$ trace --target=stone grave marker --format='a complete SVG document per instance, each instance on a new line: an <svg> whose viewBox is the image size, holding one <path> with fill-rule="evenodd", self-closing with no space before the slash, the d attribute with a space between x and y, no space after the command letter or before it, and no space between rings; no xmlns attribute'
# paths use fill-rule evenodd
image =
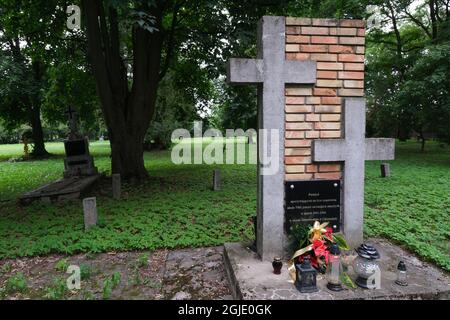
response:
<svg viewBox="0 0 450 320"><path fill-rule="evenodd" d="M83 176L90 176L98 174L97 168L94 165L94 161L89 151L89 144L87 139L83 137L78 131L77 120L76 116L78 112L70 105L66 113L69 119L69 125L70 131L67 139L64 143L65 151L66 156L64 160L65 169L64 173L64 177Z"/></svg>
<svg viewBox="0 0 450 320"><path fill-rule="evenodd" d="M97 224L97 213L96 198L94 197L90 197L92 198L87 198L83 199L83 207L84 219L85 229L86 231Z"/></svg>
<svg viewBox="0 0 450 320"><path fill-rule="evenodd" d="M62 201L79 198L83 192L85 192L101 177L98 173L98 171L94 164L94 160L89 151L89 141L79 133L77 125L76 110L70 106L65 114L68 114L70 131L67 139L64 143L65 153L63 178L54 182L47 184L20 196L19 201L25 205L37 200L42 199L47 202Z"/></svg>
<svg viewBox="0 0 450 320"><path fill-rule="evenodd" d="M390 177L391 173L390 168L390 164L388 163L384 163L380 165L381 173L381 177L383 178Z"/></svg>
<svg viewBox="0 0 450 320"><path fill-rule="evenodd" d="M221 171L217 169L213 171L213 191L220 191L221 187Z"/></svg>

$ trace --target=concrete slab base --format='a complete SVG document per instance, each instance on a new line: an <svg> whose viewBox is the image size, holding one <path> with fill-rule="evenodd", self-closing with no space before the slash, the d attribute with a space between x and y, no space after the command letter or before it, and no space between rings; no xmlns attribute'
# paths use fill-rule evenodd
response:
<svg viewBox="0 0 450 320"><path fill-rule="evenodd" d="M284 262L282 274L278 275L273 274L273 269L270 262L260 260L255 253L248 249L248 245L240 243L228 243L224 245L224 263L231 290L235 299L264 300L348 300L371 299L450 299L450 277L433 265L421 261L413 255L383 239L370 239L369 241L375 245L381 255L380 264L381 272L381 289L371 290L359 288L355 289L349 289L339 292L332 292L326 288L327 281L324 275L318 275L318 283L319 291L315 293L303 294L296 289L288 273L287 262ZM401 259L406 263L409 276L408 281L409 285L405 287L395 285L397 264ZM344 257L346 263L350 263L356 255L352 253ZM356 277L350 265L348 274L354 281Z"/></svg>

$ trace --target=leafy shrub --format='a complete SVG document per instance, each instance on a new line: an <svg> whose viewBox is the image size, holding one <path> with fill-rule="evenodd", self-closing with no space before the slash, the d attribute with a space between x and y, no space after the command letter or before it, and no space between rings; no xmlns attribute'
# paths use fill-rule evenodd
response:
<svg viewBox="0 0 450 320"><path fill-rule="evenodd" d="M56 264L55 266L55 270L62 272L66 272L69 266L68 260L66 259L60 259Z"/></svg>
<svg viewBox="0 0 450 320"><path fill-rule="evenodd" d="M80 274L81 280L84 280L89 279L92 274L92 270L90 266L85 264L81 264L80 267Z"/></svg>
<svg viewBox="0 0 450 320"><path fill-rule="evenodd" d="M23 293L27 290L27 281L23 273L19 272L12 276L6 281L5 288L5 293L9 294L18 293L18 292Z"/></svg>
<svg viewBox="0 0 450 320"><path fill-rule="evenodd" d="M47 288L46 289L46 293L44 297L51 300L59 300L63 299L66 295L68 291L67 285L65 280L61 278L57 278L56 280L55 278L53 285Z"/></svg>
<svg viewBox="0 0 450 320"><path fill-rule="evenodd" d="M144 253L140 255L139 255L137 263L138 268L143 268L148 266L150 255L149 253Z"/></svg>
<svg viewBox="0 0 450 320"><path fill-rule="evenodd" d="M102 297L104 300L108 300L109 299L112 292L118 285L120 283L121 277L120 273L116 272L115 272L110 277L105 280L103 286Z"/></svg>

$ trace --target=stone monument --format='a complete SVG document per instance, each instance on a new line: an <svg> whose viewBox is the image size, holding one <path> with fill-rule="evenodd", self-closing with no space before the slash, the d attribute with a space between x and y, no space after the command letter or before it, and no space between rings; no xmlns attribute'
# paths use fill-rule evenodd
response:
<svg viewBox="0 0 450 320"><path fill-rule="evenodd" d="M257 248L256 254L245 243L226 243L224 253L225 268L235 299L364 299L388 297L422 298L432 296L439 292L440 296L450 295L448 276L444 285L441 281L442 273L432 267L422 268L416 259L401 249L383 240L371 239L381 252L382 290L346 290L338 293L327 291L324 279L318 280L319 293L301 294L295 288L284 266L281 275L274 275L271 261L276 257L291 258L286 249L288 236L292 226L299 223L310 225L316 220L330 222L335 232L342 232L351 246L356 247L363 241L364 191L364 165L366 160L390 160L394 158L394 139L365 139L364 67L365 39L365 22L360 20L346 20L273 17L262 17L258 30L258 57L254 59L230 59L228 67L228 82L235 84L256 84L258 88L258 129L271 129L280 131L278 143L266 144L260 131L258 138L258 158L279 150L277 160L281 168L274 174L263 174L266 168L260 161L258 165ZM410 264L416 285L402 288L395 287L393 273L400 257Z"/></svg>
<svg viewBox="0 0 450 320"><path fill-rule="evenodd" d="M261 174L262 164L258 164L258 202L257 251L262 260L270 260L277 256L284 256L289 228L296 223L312 224L315 220L331 222L335 232L342 231L351 245L356 246L362 242L364 183L364 160L392 160L394 156L394 139L365 139L364 66L364 22L353 20L334 20L273 17L263 17L259 26L258 59L231 59L228 68L228 82L236 84L257 84L259 95L259 129L275 129L280 131L279 152L280 171L272 175ZM259 154L271 154L272 146L259 139Z"/></svg>
<svg viewBox="0 0 450 320"><path fill-rule="evenodd" d="M77 125L76 112L70 105L66 114L68 114L70 131L67 141L64 142L65 152L66 156L64 162L65 169L64 173L64 177L81 176L90 176L95 175L99 172L94 165L94 161L89 151L89 143L87 139L79 134Z"/></svg>
<svg viewBox="0 0 450 320"><path fill-rule="evenodd" d="M87 139L79 134L77 126L76 111L70 106L67 112L69 119L69 123L70 131L67 139L64 143L65 151L65 155L64 164L65 168L63 178L35 189L20 196L19 201L25 205L37 200L40 200L47 203L73 199L77 199L97 181L101 176L94 164L93 158L89 152L89 143Z"/></svg>

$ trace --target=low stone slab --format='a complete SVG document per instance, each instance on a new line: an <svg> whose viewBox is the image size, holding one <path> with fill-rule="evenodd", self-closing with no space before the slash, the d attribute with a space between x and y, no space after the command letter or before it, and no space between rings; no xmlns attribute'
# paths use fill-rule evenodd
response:
<svg viewBox="0 0 450 320"><path fill-rule="evenodd" d="M326 287L327 281L324 275L318 275L318 283L319 291L315 293L305 294L298 292L289 276L287 269L287 262L284 263L281 275L274 275L271 263L258 259L255 253L247 248L245 244L239 243L226 243L224 249L224 263L231 290L235 299L262 300L348 300L371 299L450 299L450 278L439 269L428 263L423 262L411 254L383 239L370 239L381 254L380 264L381 272L381 289L375 290L370 290L358 288L337 292L329 291ZM408 286L402 287L395 284L397 263L402 260L406 263L409 275ZM350 266L349 275L353 279L357 278ZM345 257L349 262L354 257L353 254Z"/></svg>
<svg viewBox="0 0 450 320"><path fill-rule="evenodd" d="M91 187L101 176L100 174L91 176L64 178L40 187L32 191L25 193L18 199L22 205L26 205L34 201L39 200L46 202L53 202L62 201L70 199L76 199L80 197L82 193Z"/></svg>

